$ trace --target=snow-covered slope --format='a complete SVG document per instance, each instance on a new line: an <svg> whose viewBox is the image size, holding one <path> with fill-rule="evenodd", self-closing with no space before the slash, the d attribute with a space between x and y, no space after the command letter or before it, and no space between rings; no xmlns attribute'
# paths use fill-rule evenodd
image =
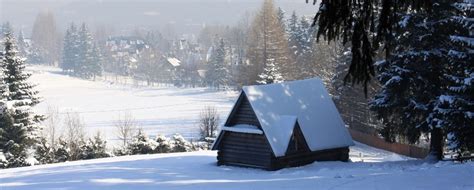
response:
<svg viewBox="0 0 474 190"><path fill-rule="evenodd" d="M120 115L126 112L130 112L137 122L139 126L144 129L147 134L152 135L160 134L169 135L175 133L179 133L186 137L195 137L198 133L197 120L201 111L206 105L215 106L222 118L225 118L234 102L238 92L233 92L216 91L203 88L148 87L143 86L137 87L131 84L126 85L103 81L89 81L67 76L60 73L60 69L52 67L38 66L29 66L28 70L33 73L31 81L39 86L36 87L44 101L35 108L39 113L48 114L48 107L57 107L62 116L67 112L78 112L84 121L88 132L93 133L100 130L106 136L109 141L116 138L116 134L114 123ZM113 81L109 75L108 81Z"/></svg>
<svg viewBox="0 0 474 190"><path fill-rule="evenodd" d="M207 151L199 152L130 156L55 164L12 169L0 170L0 190L66 189L76 190L111 189L117 190L126 189L194 189L256 189L260 190L269 189L275 190L282 189L433 189L474 189L474 163L460 164L449 162L441 162L437 164L428 164L414 160L410 160L398 155L358 144L351 148L351 159L356 162L352 163L332 162L318 162L310 165L297 168L290 168L271 172L262 170L223 166L216 166L216 152ZM359 162L362 156L365 162Z"/></svg>

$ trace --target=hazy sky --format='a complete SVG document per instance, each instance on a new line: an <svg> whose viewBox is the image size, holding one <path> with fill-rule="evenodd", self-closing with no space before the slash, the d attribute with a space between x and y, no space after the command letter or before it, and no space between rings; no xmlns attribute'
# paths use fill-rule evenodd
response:
<svg viewBox="0 0 474 190"><path fill-rule="evenodd" d="M205 24L222 24L233 25L246 14L254 12L262 4L262 0L0 0L0 22L10 21L17 30L21 28L27 35L31 32L31 28L37 14L41 11L49 10L53 12L60 29L63 30L67 24L73 21L78 22L85 22L92 26L106 25L111 26L120 31L131 30L136 27L140 27L158 29L166 25L174 27L178 32L185 33L191 33L197 31ZM276 5L280 7L289 14L294 10L300 15L311 15L316 12L317 7L310 4L306 4L305 0L275 0Z"/></svg>

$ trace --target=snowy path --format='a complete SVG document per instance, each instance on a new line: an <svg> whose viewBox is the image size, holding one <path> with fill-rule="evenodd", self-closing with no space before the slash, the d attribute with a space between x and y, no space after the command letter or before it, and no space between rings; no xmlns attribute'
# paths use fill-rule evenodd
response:
<svg viewBox="0 0 474 190"><path fill-rule="evenodd" d="M153 136L159 133L167 135L179 133L186 137L195 137L198 133L197 120L202 109L207 105L216 107L221 118L225 118L234 102L238 92L233 92L216 91L203 88L148 87L134 87L130 85L111 84L110 82L100 81L89 81L67 76L60 73L60 69L52 67L42 66L29 66L28 70L33 73L30 81L38 85L35 89L39 90L39 95L43 98L43 102L36 107L37 112L48 115L48 107L55 107L59 109L60 115L64 116L68 112L78 112L84 121L88 132L93 133L100 131L111 142L110 140L116 139L116 130L114 124L120 114L127 112L131 113L140 127L144 129L144 131Z"/></svg>
<svg viewBox="0 0 474 190"><path fill-rule="evenodd" d="M398 155L358 144L351 149L351 159L356 161L360 158L358 153L363 154L366 162L343 163L339 162L320 162L297 168L290 168L272 172L255 169L222 166L218 168L215 164L216 153L211 151L183 153L130 156L38 166L4 170L0 170L0 190L23 189L76 189L80 190L107 189L167 189L259 189L386 189L474 189L474 163L458 164L447 162L441 162L437 164L427 164L414 160L410 160Z"/></svg>

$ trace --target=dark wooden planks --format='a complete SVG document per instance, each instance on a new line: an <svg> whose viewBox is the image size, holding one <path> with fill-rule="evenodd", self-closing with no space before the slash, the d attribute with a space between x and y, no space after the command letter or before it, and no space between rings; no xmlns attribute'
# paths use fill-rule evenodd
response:
<svg viewBox="0 0 474 190"><path fill-rule="evenodd" d="M230 126L238 124L247 124L256 126L260 127L260 124L257 117L256 116L254 111L252 108L250 103L244 93L242 93L241 97L239 97L236 108L233 109L236 109L232 111L231 117L226 125Z"/></svg>
<svg viewBox="0 0 474 190"><path fill-rule="evenodd" d="M273 155L272 151L269 144L266 140L265 136L256 134L251 134L232 132L225 132L220 142L218 154L217 158L219 165L237 165L249 167L268 168L271 166L271 159Z"/></svg>
<svg viewBox="0 0 474 190"><path fill-rule="evenodd" d="M315 161L342 161L346 162L349 158L349 149L347 146L342 148L338 148L318 151L309 152L297 153L276 158L274 156L272 159L272 169L278 169L286 167L293 167L300 166L312 163Z"/></svg>

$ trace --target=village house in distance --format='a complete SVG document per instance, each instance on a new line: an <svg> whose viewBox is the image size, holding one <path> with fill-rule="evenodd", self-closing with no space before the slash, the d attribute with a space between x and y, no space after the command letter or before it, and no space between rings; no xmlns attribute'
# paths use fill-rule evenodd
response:
<svg viewBox="0 0 474 190"><path fill-rule="evenodd" d="M320 79L314 78L305 80L266 85L248 86L244 87L240 95L219 134L212 148L214 150L218 150L218 165L232 165L261 168L268 170L275 170L287 167L301 166L316 161L349 161L349 146L355 145L331 98Z"/></svg>

